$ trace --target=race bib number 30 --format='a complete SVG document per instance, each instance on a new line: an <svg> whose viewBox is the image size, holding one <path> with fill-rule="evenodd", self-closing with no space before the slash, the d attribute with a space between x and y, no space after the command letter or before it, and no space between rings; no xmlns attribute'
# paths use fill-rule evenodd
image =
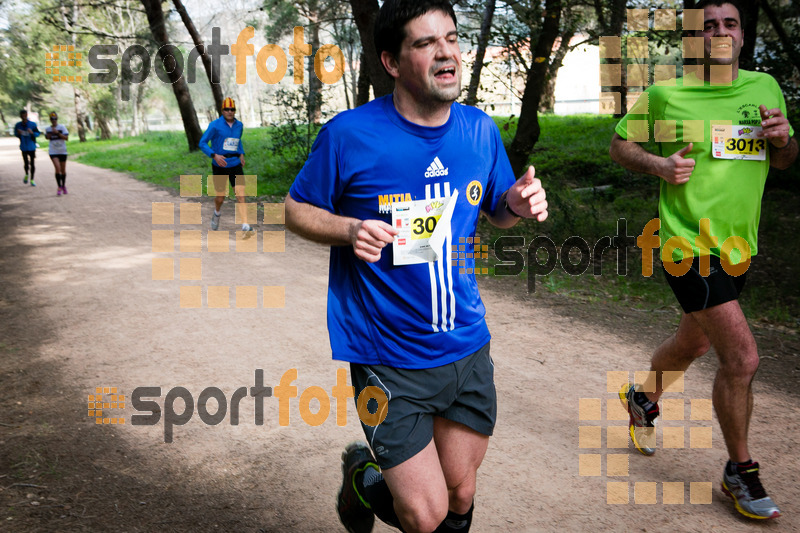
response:
<svg viewBox="0 0 800 533"><path fill-rule="evenodd" d="M743 125L712 125L712 157L723 159L752 160L763 161L766 159L767 140L756 135L763 129L759 126Z"/></svg>
<svg viewBox="0 0 800 533"><path fill-rule="evenodd" d="M392 225L399 231L393 242L393 265L406 265L437 261L440 257L444 241L450 229L453 212L457 199L458 193L456 189L450 197L404 202L395 202L392 206Z"/></svg>

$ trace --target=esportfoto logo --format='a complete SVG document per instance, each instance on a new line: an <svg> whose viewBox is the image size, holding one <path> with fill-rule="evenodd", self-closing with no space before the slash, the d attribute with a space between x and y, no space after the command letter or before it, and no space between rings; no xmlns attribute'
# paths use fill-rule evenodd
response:
<svg viewBox="0 0 800 533"><path fill-rule="evenodd" d="M444 176L448 175L448 168L445 168L437 156L434 160L429 166L425 174L425 178L435 177L440 176Z"/></svg>

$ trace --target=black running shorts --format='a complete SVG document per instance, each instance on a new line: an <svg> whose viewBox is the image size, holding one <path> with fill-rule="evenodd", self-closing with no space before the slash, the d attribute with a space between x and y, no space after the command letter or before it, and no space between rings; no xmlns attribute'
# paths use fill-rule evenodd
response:
<svg viewBox="0 0 800 533"><path fill-rule="evenodd" d="M57 159L62 162L65 162L67 159L67 154L50 154L50 158L53 159Z"/></svg>
<svg viewBox="0 0 800 533"><path fill-rule="evenodd" d="M735 277L730 275L723 269L719 257L711 255L709 273L707 277L702 276L699 270L700 266L700 257L695 257L688 272L681 276L673 276L664 268L664 273L671 288L683 310L687 314L719 305L733 300L737 300L745 284L746 273Z"/></svg>
<svg viewBox="0 0 800 533"><path fill-rule="evenodd" d="M216 165L212 165L212 171L214 176L223 176L228 175L230 186L235 189L236 184L235 181L236 176L244 174L242 165L237 165L233 167L221 167ZM214 177L214 189L217 196L227 196L227 187L223 181L225 180Z"/></svg>
<svg viewBox="0 0 800 533"><path fill-rule="evenodd" d="M379 365L363 365L351 363L351 373L357 399L360 392L367 386L375 386L381 388L388 399L388 411L385 420L374 427L362 423L363 430L381 468L387 469L406 461L424 449L433 438L434 417L437 416L463 424L482 434L492 435L497 413L496 394L493 379L494 367L488 343L476 352L458 361L439 367L427 369L400 369ZM378 403L371 399L370 412L374 411Z"/></svg>

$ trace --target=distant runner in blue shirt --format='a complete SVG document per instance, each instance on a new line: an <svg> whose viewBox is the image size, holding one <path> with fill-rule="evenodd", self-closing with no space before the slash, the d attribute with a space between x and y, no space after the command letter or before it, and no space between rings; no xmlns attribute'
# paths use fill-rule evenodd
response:
<svg viewBox="0 0 800 533"><path fill-rule="evenodd" d="M245 204L244 187L244 181L237 187L235 178L244 174L243 167L245 163L244 151L241 139L243 132L243 123L235 118L236 107L233 99L228 97L223 100L223 116L211 122L200 140L199 145L202 152L212 159L212 177L216 194L215 199L215 210L211 220L211 230L218 230L221 213L220 210L228 190L227 184L222 176L228 176L228 180L236 195L238 204ZM243 224L242 229L246 238L252 235L254 231L247 221L246 209L241 209L241 216Z"/></svg>
<svg viewBox="0 0 800 533"><path fill-rule="evenodd" d="M28 114L26 109L20 110L20 122L16 123L14 127L14 133L20 140L20 149L22 152L24 163L25 176L22 183L27 184L30 175L30 186L36 186L34 179L35 169L35 153L37 145L35 140L41 133L38 128L36 123L27 119Z"/></svg>
<svg viewBox="0 0 800 533"><path fill-rule="evenodd" d="M376 52L395 83L394 93L338 115L321 129L306 163L293 184L285 204L287 227L305 238L331 246L328 300L328 329L334 359L349 361L355 394L366 393L358 410L368 443L350 443L342 455L343 478L336 508L347 531L365 533L372 530L375 517L406 532L468 532L471 523L477 471L484 457L496 418L496 396L485 315L474 274L473 239L482 212L494 226L510 228L523 217L544 221L548 215L545 192L532 167L516 180L495 124L484 112L454 102L460 94L461 62L454 9L447 0L385 0L375 23ZM453 259L455 249L464 260Z"/></svg>

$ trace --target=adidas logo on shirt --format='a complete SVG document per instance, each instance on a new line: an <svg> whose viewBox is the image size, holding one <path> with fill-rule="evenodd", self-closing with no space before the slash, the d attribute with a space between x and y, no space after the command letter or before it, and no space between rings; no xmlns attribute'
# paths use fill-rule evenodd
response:
<svg viewBox="0 0 800 533"><path fill-rule="evenodd" d="M440 176L444 176L448 175L448 168L445 168L437 156L429 166L425 174L425 178L435 177Z"/></svg>

